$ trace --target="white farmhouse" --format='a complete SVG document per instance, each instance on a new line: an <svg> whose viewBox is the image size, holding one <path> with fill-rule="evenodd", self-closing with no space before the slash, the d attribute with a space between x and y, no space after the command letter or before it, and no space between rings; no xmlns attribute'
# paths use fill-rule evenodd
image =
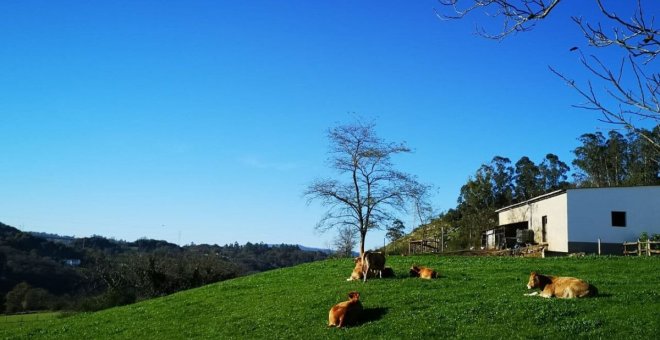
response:
<svg viewBox="0 0 660 340"><path fill-rule="evenodd" d="M599 240L602 254L622 254L623 248L622 243L626 241L636 241L642 232L650 234L660 234L660 186L641 186L635 187L590 188L559 190L516 204L497 210L499 221L499 227L485 232L483 240L487 248L509 247L526 234L535 243L547 243L547 251L555 253L569 253L578 252L597 253Z"/></svg>

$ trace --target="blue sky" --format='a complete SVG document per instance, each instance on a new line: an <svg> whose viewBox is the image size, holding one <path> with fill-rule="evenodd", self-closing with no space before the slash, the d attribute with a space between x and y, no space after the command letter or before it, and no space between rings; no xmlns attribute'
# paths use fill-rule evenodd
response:
<svg viewBox="0 0 660 340"><path fill-rule="evenodd" d="M315 177L332 175L325 162L328 155L327 129L339 123L351 123L356 116L376 122L379 136L391 141L406 141L416 152L394 159L397 166L436 188L433 207L439 212L454 207L460 188L478 167L498 154L516 160L525 155L538 163L551 151L570 164L579 134L612 128L597 121L598 114L571 108L582 100L547 69L549 64L579 80L588 78L571 46L590 51L567 13L593 14L587 1L562 5L557 15L528 33L497 42L474 36L475 24L487 22L477 14L461 21L440 21L435 15L436 1L3 1L0 5L0 187L0 221L27 230L82 236L96 234L131 241L144 236L182 244L250 242L293 243L326 248L335 233L318 234L313 228L323 211L319 205L307 205L301 193ZM373 232L367 236L367 247L382 245L384 232ZM415 222L412 216L401 216L409 230ZM656 2L647 11L660 13Z"/></svg>

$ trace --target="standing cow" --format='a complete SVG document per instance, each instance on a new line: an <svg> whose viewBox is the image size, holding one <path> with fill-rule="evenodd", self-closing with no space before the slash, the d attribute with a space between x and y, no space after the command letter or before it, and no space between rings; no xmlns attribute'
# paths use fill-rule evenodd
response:
<svg viewBox="0 0 660 340"><path fill-rule="evenodd" d="M370 252L368 251L363 254L361 258L362 265L363 279L365 283L367 279L367 274L370 270L379 273L379 277L382 278L384 267L385 269L385 257L382 253L378 252Z"/></svg>

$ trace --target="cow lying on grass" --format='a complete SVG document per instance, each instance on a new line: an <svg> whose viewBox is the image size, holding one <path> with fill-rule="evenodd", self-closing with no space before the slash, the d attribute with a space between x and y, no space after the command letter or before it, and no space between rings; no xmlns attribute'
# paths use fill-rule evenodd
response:
<svg viewBox="0 0 660 340"><path fill-rule="evenodd" d="M350 277L345 280L347 281L362 280L363 278L363 273L361 264L356 264L356 266L353 270ZM382 274L381 272L383 278L391 278L395 277L395 273L391 267L386 267L382 270ZM376 277L375 272L371 271L367 274L369 278L373 278Z"/></svg>
<svg viewBox="0 0 660 340"><path fill-rule="evenodd" d="M412 266L410 270L410 276L413 277L419 277L423 279L429 279L436 278L437 276L437 272L433 269L421 266L420 267L416 266Z"/></svg>
<svg viewBox="0 0 660 340"><path fill-rule="evenodd" d="M527 286L528 289L539 288L541 292L535 292L528 294L524 294L527 296L539 295L546 298L554 297L561 298L573 298L591 296L597 294L597 289L593 286L582 280L571 277L558 277L539 274L535 272L531 272Z"/></svg>
<svg viewBox="0 0 660 340"><path fill-rule="evenodd" d="M349 300L336 304L330 309L329 314L328 327L336 326L340 328L344 326L354 324L358 321L363 309L361 302L359 300L359 292L349 292Z"/></svg>

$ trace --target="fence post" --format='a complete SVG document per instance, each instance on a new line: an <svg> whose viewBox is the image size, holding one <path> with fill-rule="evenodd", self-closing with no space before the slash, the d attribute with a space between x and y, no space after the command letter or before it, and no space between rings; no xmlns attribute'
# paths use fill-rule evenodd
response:
<svg viewBox="0 0 660 340"><path fill-rule="evenodd" d="M641 243L639 239L638 238L637 244L638 252L638 256L641 256Z"/></svg>
<svg viewBox="0 0 660 340"><path fill-rule="evenodd" d="M445 253L444 252L444 227L441 227L441 252Z"/></svg>
<svg viewBox="0 0 660 340"><path fill-rule="evenodd" d="M601 255L601 239L599 238L597 239L598 247L598 255Z"/></svg>

